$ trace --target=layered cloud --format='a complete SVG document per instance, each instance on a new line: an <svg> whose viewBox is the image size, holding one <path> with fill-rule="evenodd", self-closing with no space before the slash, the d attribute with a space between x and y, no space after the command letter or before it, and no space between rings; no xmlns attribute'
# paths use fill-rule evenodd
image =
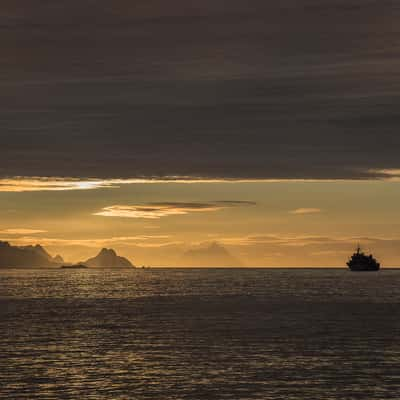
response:
<svg viewBox="0 0 400 400"><path fill-rule="evenodd" d="M250 8L247 2L214 0L203 0L190 5L185 0L153 0L140 7L133 7L130 1L88 0L66 2L19 0L1 0L0 21L7 34L2 35L2 57L0 102L1 146L0 175L4 177L17 175L99 177L103 178L178 175L232 178L321 179L359 179L371 176L370 169L399 169L400 121L398 109L400 91L398 76L400 64L398 55L400 9L395 1L339 0L269 1L255 0Z"/></svg>
<svg viewBox="0 0 400 400"><path fill-rule="evenodd" d="M230 201L200 202L163 202L151 203L143 205L116 205L105 207L99 212L94 213L94 215L108 217L133 218L156 219L169 216L184 215L192 213L200 213L217 211L226 208L241 206L251 206L256 204L254 202L244 201Z"/></svg>

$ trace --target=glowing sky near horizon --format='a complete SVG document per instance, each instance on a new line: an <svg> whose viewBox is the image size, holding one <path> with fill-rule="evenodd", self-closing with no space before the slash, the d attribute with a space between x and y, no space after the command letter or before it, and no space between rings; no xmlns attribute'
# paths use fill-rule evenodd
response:
<svg viewBox="0 0 400 400"><path fill-rule="evenodd" d="M0 239L21 245L41 243L53 254L61 254L70 261L78 261L92 255L101 247L112 247L138 264L172 266L182 266L189 261L183 256L188 250L201 248L206 254L210 245L215 242L222 246L245 266L329 266L342 265L348 254L358 242L378 255L386 265L400 265L400 225L396 220L400 187L396 181L378 181L296 182L200 182L187 184L180 182L126 183L117 187L101 186L86 190L38 191L0 192L0 205L2 216L0 223ZM209 254L206 258L208 265L215 265L215 255Z"/></svg>

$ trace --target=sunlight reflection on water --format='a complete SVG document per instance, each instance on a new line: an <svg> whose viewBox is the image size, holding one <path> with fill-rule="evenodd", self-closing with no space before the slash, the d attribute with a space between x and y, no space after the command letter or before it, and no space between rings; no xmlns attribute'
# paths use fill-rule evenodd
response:
<svg viewBox="0 0 400 400"><path fill-rule="evenodd" d="M314 270L210 269L174 270L153 269L149 270L86 270L72 271L50 270L0 270L0 399L190 399L396 399L400 390L400 356L399 329L400 271L359 274L341 270Z"/></svg>

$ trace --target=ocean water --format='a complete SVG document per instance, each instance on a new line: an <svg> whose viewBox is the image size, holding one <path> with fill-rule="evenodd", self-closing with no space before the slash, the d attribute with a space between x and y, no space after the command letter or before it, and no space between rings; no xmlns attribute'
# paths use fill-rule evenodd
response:
<svg viewBox="0 0 400 400"><path fill-rule="evenodd" d="M0 273L0 399L113 399L208 399L309 399L400 399L400 270L386 270L368 273L353 273L344 269L201 269L91 270L20 270L2 269Z"/></svg>

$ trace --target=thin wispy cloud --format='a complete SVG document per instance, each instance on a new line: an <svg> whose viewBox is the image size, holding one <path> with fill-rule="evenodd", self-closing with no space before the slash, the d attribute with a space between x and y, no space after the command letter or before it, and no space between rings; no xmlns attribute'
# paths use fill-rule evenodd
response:
<svg viewBox="0 0 400 400"><path fill-rule="evenodd" d="M331 238L322 236L302 235L290 235L268 234L266 235L253 235L234 237L218 237L220 242L227 245L238 246L268 245L289 246L302 246L311 244L326 243L326 242L335 243L341 241L356 240L351 238Z"/></svg>
<svg viewBox="0 0 400 400"><path fill-rule="evenodd" d="M151 183L180 182L184 183L199 182L207 182L207 180L197 179L190 180L185 177L166 177L162 179L156 178L111 179L82 179L74 178L52 177L16 177L12 178L8 178L0 179L0 192L26 192L49 191L71 191L82 190L109 189L118 188L124 185L139 183Z"/></svg>
<svg viewBox="0 0 400 400"><path fill-rule="evenodd" d="M396 181L396 182L400 180L400 169L393 168L395 169L372 169L368 170L368 173L373 176L376 176L377 179L389 181Z"/></svg>
<svg viewBox="0 0 400 400"><path fill-rule="evenodd" d="M45 233L48 231L44 230L35 229L23 228L13 228L9 229L6 229L0 230L0 234L20 235L31 235L36 234Z"/></svg>
<svg viewBox="0 0 400 400"><path fill-rule="evenodd" d="M108 217L132 218L155 219L170 216L184 215L192 213L212 212L232 207L243 206L251 206L256 204L254 202L244 201L236 201L229 200L225 201L205 202L170 202L150 203L143 205L116 205L105 207L99 212L94 213L94 215Z"/></svg>
<svg viewBox="0 0 400 400"><path fill-rule="evenodd" d="M69 178L49 178L45 177L23 178L16 177L11 179L0 179L0 192L26 192L51 191L85 190L114 187L113 183L109 181L95 180L85 180Z"/></svg>
<svg viewBox="0 0 400 400"><path fill-rule="evenodd" d="M116 179L84 179L61 177L24 177L0 178L0 192L27 192L50 191L71 191L84 190L107 189L112 189L119 188L124 185L141 184L157 184L180 183L184 184L219 183L260 182L264 180L250 179L235 179L213 178L190 176L165 176L161 177L148 177L138 178ZM275 182L275 180L266 180L266 182Z"/></svg>
<svg viewBox="0 0 400 400"><path fill-rule="evenodd" d="M315 214L320 213L323 211L319 208L299 208L289 211L290 214L298 215L311 214Z"/></svg>
<svg viewBox="0 0 400 400"><path fill-rule="evenodd" d="M13 238L10 240L19 245L30 245L37 244L39 240L43 246L82 246L94 248L105 247L112 245L133 245L147 247L159 247L176 242L169 241L170 235L138 235L136 236L121 236L100 238L70 239L44 237L39 239L36 237L24 236L17 238Z"/></svg>

